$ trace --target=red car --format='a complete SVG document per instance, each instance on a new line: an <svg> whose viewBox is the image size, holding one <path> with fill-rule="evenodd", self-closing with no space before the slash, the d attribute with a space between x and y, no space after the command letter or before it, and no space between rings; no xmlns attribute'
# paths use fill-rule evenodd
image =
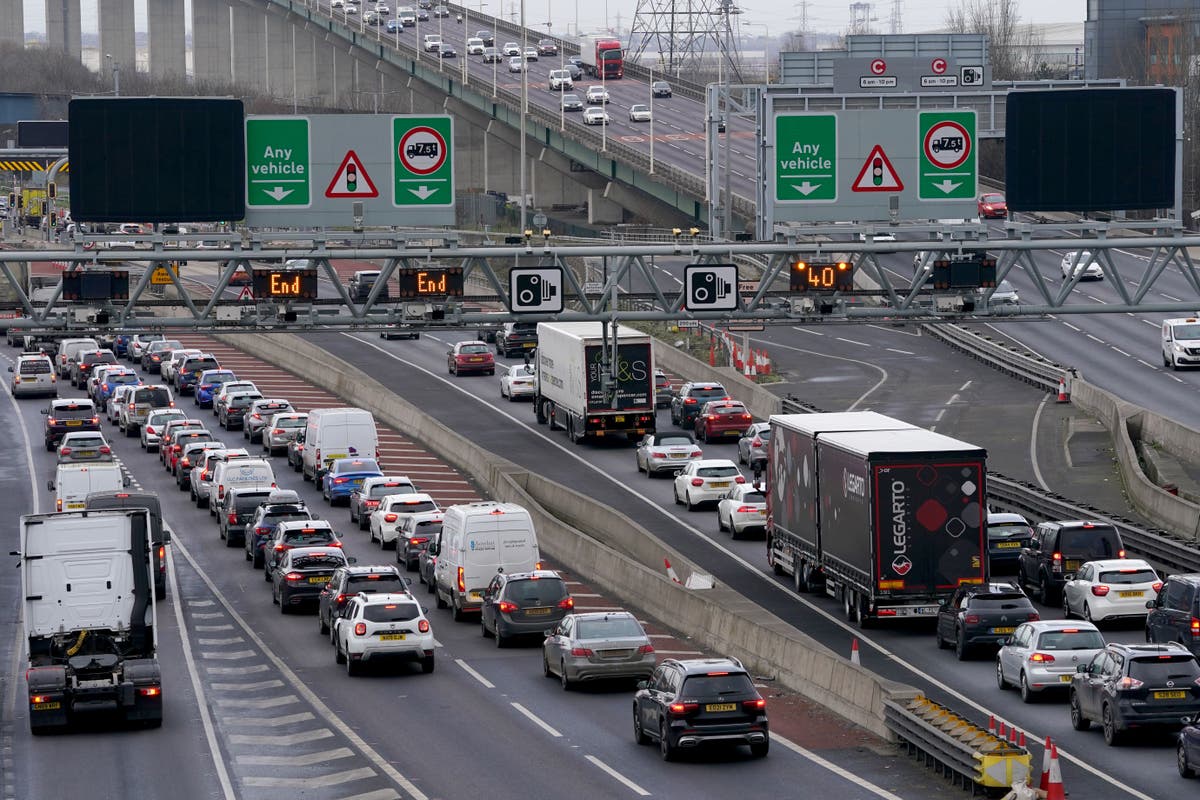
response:
<svg viewBox="0 0 1200 800"><path fill-rule="evenodd" d="M468 341L455 343L447 355L448 373L457 375L475 372L495 375L495 364L494 359L486 343L482 341Z"/></svg>
<svg viewBox="0 0 1200 800"><path fill-rule="evenodd" d="M1006 200L1003 194L995 193L984 193L978 198L977 205L978 213L981 218L1006 218L1008 212Z"/></svg>
<svg viewBox="0 0 1200 800"><path fill-rule="evenodd" d="M695 434L698 439L708 443L713 437L731 436L738 439L752 421L752 417L745 405L737 401L725 399L706 402L695 419Z"/></svg>

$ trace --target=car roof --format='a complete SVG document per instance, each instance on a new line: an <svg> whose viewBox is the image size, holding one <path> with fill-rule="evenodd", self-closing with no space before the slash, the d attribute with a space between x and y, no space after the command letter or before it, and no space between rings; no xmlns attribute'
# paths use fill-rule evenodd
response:
<svg viewBox="0 0 1200 800"><path fill-rule="evenodd" d="M398 576L400 575L398 567L394 564L356 565L348 565L343 569L349 574L354 575L378 573L388 573Z"/></svg>
<svg viewBox="0 0 1200 800"><path fill-rule="evenodd" d="M614 611L604 611L582 612L576 613L571 616L576 620L591 620L617 618L632 618L636 620L636 616L631 612L623 610L616 610Z"/></svg>
<svg viewBox="0 0 1200 800"><path fill-rule="evenodd" d="M1023 624L1037 632L1049 631L1072 630L1100 631L1095 624L1086 621L1076 620L1059 619L1057 620L1042 620L1030 621Z"/></svg>
<svg viewBox="0 0 1200 800"><path fill-rule="evenodd" d="M416 605L420 612L420 606L416 603L416 599L409 593L360 593L355 596L365 604L376 605L383 605L401 603L408 603Z"/></svg>
<svg viewBox="0 0 1200 800"><path fill-rule="evenodd" d="M731 459L699 459L701 460L690 462L698 467L727 466L732 466L736 468L737 466Z"/></svg>
<svg viewBox="0 0 1200 800"><path fill-rule="evenodd" d="M1088 562L1096 565L1097 569L1104 570L1108 570L1135 569L1139 570L1148 569L1153 569L1151 565L1146 561L1142 559L1105 559Z"/></svg>
<svg viewBox="0 0 1200 800"><path fill-rule="evenodd" d="M314 546L310 547L299 547L293 548L287 551L292 557L307 555L328 555L339 554L343 556L346 555L341 548L328 546Z"/></svg>
<svg viewBox="0 0 1200 800"><path fill-rule="evenodd" d="M716 658L681 659L667 659L662 663L671 663L682 667L688 675L708 673L713 671L746 673L745 669L738 659L731 657L718 657Z"/></svg>
<svg viewBox="0 0 1200 800"><path fill-rule="evenodd" d="M1020 514L1005 512L989 512L987 516L987 524L1018 523L1029 525L1028 520Z"/></svg>
<svg viewBox="0 0 1200 800"><path fill-rule="evenodd" d="M308 520L292 520L284 521L279 523L278 530L289 530L311 528L316 528L333 530L332 523L327 520L321 519L312 519Z"/></svg>
<svg viewBox="0 0 1200 800"><path fill-rule="evenodd" d="M394 482L398 484L406 483L411 484L415 483L406 475L383 475L381 476L369 476L363 481L363 486L386 484Z"/></svg>
<svg viewBox="0 0 1200 800"><path fill-rule="evenodd" d="M523 580L549 580L554 579L563 580L557 571L541 569L532 571L505 573L508 581Z"/></svg>

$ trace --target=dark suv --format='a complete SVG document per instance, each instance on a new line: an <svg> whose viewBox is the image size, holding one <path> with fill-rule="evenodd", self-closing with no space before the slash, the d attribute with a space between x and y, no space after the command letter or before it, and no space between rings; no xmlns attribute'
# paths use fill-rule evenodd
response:
<svg viewBox="0 0 1200 800"><path fill-rule="evenodd" d="M1111 746L1120 744L1129 729L1150 726L1168 728L1181 726L1183 716L1200 714L1200 665L1193 654L1177 643L1157 644L1124 644L1110 643L1087 664L1078 666L1070 687L1070 704L1072 725L1077 731L1087 730L1093 721L1102 725L1105 742Z"/></svg>
<svg viewBox="0 0 1200 800"><path fill-rule="evenodd" d="M531 322L506 323L495 335L495 344L497 354L507 357L511 355L535 348L538 342L537 323Z"/></svg>
<svg viewBox="0 0 1200 800"><path fill-rule="evenodd" d="M1074 577L1076 570L1086 561L1125 558L1125 550L1119 534L1112 525L1090 521L1054 521L1040 523L1035 530L1029 546L1022 549L1018 564L1018 585L1034 589L1040 602L1051 607L1060 604L1063 585Z"/></svg>
<svg viewBox="0 0 1200 800"><path fill-rule="evenodd" d="M215 357L210 353L186 359L175 372L175 388L180 395L194 393L196 385L200 376L204 371L220 369L220 365Z"/></svg>
<svg viewBox="0 0 1200 800"><path fill-rule="evenodd" d="M246 526L253 518L258 507L266 501L273 492L272 488L248 487L231 487L218 503L217 515L220 539L224 539L227 547L244 546Z"/></svg>
<svg viewBox="0 0 1200 800"><path fill-rule="evenodd" d="M972 649L984 645L997 647L1023 622L1039 620L1040 616L1028 598L1017 585L1006 583L990 583L960 586L946 603L939 607L936 626L936 641L940 650L953 642L958 659L965 660Z"/></svg>
<svg viewBox="0 0 1200 800"><path fill-rule="evenodd" d="M754 757L766 756L769 749L769 733L765 699L758 693L750 676L736 658L685 659L668 659L659 664L649 680L640 682L633 701L633 722L635 739L639 745L658 740L662 760L674 760L680 748L692 748L708 741L735 745L748 744Z"/></svg>
<svg viewBox="0 0 1200 800"><path fill-rule="evenodd" d="M701 407L708 401L728 398L728 393L722 384L714 382L688 382L683 385L671 400L671 422L686 430L692 430Z"/></svg>
<svg viewBox="0 0 1200 800"><path fill-rule="evenodd" d="M555 627L574 607L574 601L561 577L555 572L548 570L506 574L501 571L495 575L484 593L481 610L481 622L483 637L494 636L498 647L504 647L513 637L537 634L540 638L546 629Z"/></svg>
<svg viewBox="0 0 1200 800"><path fill-rule="evenodd" d="M330 634L331 623L334 617L339 615L347 600L361 593L373 594L384 593L400 594L409 593L409 579L402 577L395 565L348 565L337 569L318 597L318 610L319 632L323 634Z"/></svg>
<svg viewBox="0 0 1200 800"><path fill-rule="evenodd" d="M282 521L303 520L312 520L313 516L297 493L292 490L277 490L268 495L267 500L256 508L254 514L245 525L245 559L251 563L253 568L262 568L264 564L264 549L269 541L273 539L276 526Z"/></svg>
<svg viewBox="0 0 1200 800"><path fill-rule="evenodd" d="M51 451L55 449L65 433L83 431L100 431L99 418L94 403L90 400L68 399L55 399L41 413L46 416L44 431L45 450Z"/></svg>
<svg viewBox="0 0 1200 800"><path fill-rule="evenodd" d="M1179 642L1200 659L1200 574L1170 575L1154 601L1147 602L1148 614L1146 620L1146 638L1148 642Z"/></svg>

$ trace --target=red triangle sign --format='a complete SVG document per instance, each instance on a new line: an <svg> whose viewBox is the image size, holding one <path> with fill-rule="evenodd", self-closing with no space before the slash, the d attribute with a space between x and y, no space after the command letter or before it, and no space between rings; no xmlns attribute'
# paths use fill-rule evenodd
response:
<svg viewBox="0 0 1200 800"><path fill-rule="evenodd" d="M851 187L853 192L889 192L893 193L903 191L904 185L898 174L880 145L875 145L865 160L861 169Z"/></svg>
<svg viewBox="0 0 1200 800"><path fill-rule="evenodd" d="M247 300L245 299L253 300L254 298L253 292L251 286L247 285L241 289L237 300Z"/></svg>
<svg viewBox="0 0 1200 800"><path fill-rule="evenodd" d="M325 196L329 198L371 198L378 197L379 193L358 156L353 150L349 150L336 171L328 187L325 191Z"/></svg>

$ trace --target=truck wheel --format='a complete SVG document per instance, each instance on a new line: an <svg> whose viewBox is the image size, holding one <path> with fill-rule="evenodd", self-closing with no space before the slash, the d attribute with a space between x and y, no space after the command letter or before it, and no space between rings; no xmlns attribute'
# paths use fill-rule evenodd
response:
<svg viewBox="0 0 1200 800"><path fill-rule="evenodd" d="M804 594L808 592L809 588L804 564L794 564L793 571L794 587L797 594Z"/></svg>
<svg viewBox="0 0 1200 800"><path fill-rule="evenodd" d="M543 403L539 397L535 396L533 400L533 404L536 420L539 425L546 424L547 420Z"/></svg>

